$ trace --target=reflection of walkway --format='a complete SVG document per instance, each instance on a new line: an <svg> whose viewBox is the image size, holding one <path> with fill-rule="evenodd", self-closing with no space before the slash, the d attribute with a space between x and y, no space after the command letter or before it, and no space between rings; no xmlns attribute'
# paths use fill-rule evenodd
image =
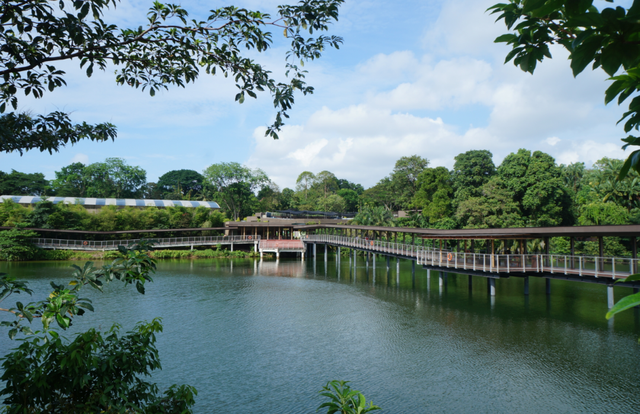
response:
<svg viewBox="0 0 640 414"><path fill-rule="evenodd" d="M399 243L331 235L309 235L304 241L312 243L320 243L357 249L385 255L414 260L420 265L446 271L459 271L464 269L465 273L503 275L507 277L511 275L520 276L534 275L538 276L559 275L614 279L624 278L634 273L634 269L638 269L638 259L615 257L578 256L546 254L490 254L457 252L428 248L420 246Z"/></svg>
<svg viewBox="0 0 640 414"><path fill-rule="evenodd" d="M281 262L278 260L270 260L266 261L260 260L258 263L258 274L265 276L301 277L306 276L306 269L304 261L291 261Z"/></svg>
<svg viewBox="0 0 640 414"><path fill-rule="evenodd" d="M230 245L232 252L234 244L253 244L255 250L259 241L259 237L245 236L202 236L198 237L182 237L164 238L146 239L154 242L154 247L188 247L199 246ZM141 240L139 239L100 241L84 240L71 240L43 238L31 239L31 241L38 247L46 249L71 250L117 250L119 246L127 246Z"/></svg>

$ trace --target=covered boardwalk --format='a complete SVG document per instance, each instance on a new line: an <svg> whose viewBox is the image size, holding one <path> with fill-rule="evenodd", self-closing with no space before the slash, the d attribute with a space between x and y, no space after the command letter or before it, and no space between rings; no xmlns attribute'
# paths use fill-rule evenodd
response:
<svg viewBox="0 0 640 414"><path fill-rule="evenodd" d="M24 206L29 206L44 201L48 201L54 204L62 203L67 204L75 204L84 206L87 210L97 210L106 206L115 206L119 208L131 207L138 208L155 207L159 208L176 207L182 207L191 208L204 207L212 209L220 209L219 205L215 202L211 201L168 200L144 199L97 198L71 197L50 197L1 195L0 202L8 200Z"/></svg>

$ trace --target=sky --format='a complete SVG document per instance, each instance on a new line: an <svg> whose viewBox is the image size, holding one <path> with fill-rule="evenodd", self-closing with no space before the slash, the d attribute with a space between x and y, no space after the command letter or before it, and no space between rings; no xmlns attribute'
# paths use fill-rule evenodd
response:
<svg viewBox="0 0 640 414"><path fill-rule="evenodd" d="M117 156L147 171L147 180L152 183L169 170L190 169L201 172L214 163L235 162L262 169L281 188L294 188L296 179L303 170L318 173L324 170L368 188L390 173L399 157L417 155L427 158L432 166L454 167L454 156L470 150L489 149L497 166L507 154L522 148L550 153L560 165L583 161L589 166L602 157L625 158L622 148L623 127L616 125L625 108L604 104L604 92L608 84L604 72L587 70L574 79L564 49L552 47L553 59L542 62L533 76L503 61L510 48L492 41L506 31L503 23L484 11L497 0L431 0L392 2L385 0L347 0L329 33L344 37L340 50L326 50L322 58L305 64L308 83L316 89L314 95L298 96L278 141L263 135L276 114L267 92L241 105L233 101L237 90L231 80L202 73L195 83L158 92L153 98L143 91L115 84L114 67L87 78L76 61L58 65L67 72L67 87L60 88L40 99L19 97L19 111L46 113L58 110L69 112L74 122L111 122L119 128L115 142L96 143L88 141L68 146L51 155L47 152L0 153L0 171L43 172L48 180L55 178L55 172L74 162L93 163ZM106 19L122 27L136 27L144 23L151 0L125 0L106 14ZM188 1L179 3L194 17L205 16L209 9L231 5L273 13L280 2L271 0L225 1ZM254 58L278 76L283 76L287 44L279 29L274 31L274 48Z"/></svg>

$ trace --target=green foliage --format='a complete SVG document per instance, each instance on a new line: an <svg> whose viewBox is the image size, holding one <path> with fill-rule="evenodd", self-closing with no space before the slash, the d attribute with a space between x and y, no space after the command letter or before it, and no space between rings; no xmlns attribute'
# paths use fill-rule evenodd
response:
<svg viewBox="0 0 640 414"><path fill-rule="evenodd" d="M499 15L498 20L503 20L510 33L499 36L495 41L505 43L511 46L511 51L506 55L505 63L511 60L525 72L533 73L537 63L551 57L549 44L560 44L570 52L569 60L574 76L580 74L587 66L592 65L593 70L600 68L608 74L611 83L605 93L605 104L617 99L618 106L631 97L628 109L618 122L624 122L624 133L640 128L640 96L636 96L640 87L640 8L635 0L630 6L607 7L600 9L594 5L593 0L510 0L505 3L495 4L487 10ZM620 178L624 178L630 169L640 171L640 149L630 153L620 172ZM623 139L624 147L640 145L640 138L630 135Z"/></svg>
<svg viewBox="0 0 640 414"><path fill-rule="evenodd" d="M579 210L578 225L613 225L628 224L630 220L630 214L624 207L611 203L596 202L580 206Z"/></svg>
<svg viewBox="0 0 640 414"><path fill-rule="evenodd" d="M107 158L104 162L91 164L86 166L80 163L75 163L63 168L56 174L56 178L52 183L52 188L56 195L69 197L126 198L140 198L146 183L146 172L142 168L128 165L122 158Z"/></svg>
<svg viewBox="0 0 640 414"><path fill-rule="evenodd" d="M620 300L607 312L606 317L608 320L616 314L628 309L638 306L640 306L640 293L635 293L625 297ZM636 282L640 281L640 274L633 274L626 278L616 281L616 283L623 282Z"/></svg>
<svg viewBox="0 0 640 414"><path fill-rule="evenodd" d="M183 86L196 80L201 71L211 75L222 74L234 79L239 90L235 97L236 102L243 103L246 96L257 98L257 92L270 91L276 111L275 122L267 128L266 134L275 138L294 102L294 92L313 93L313 88L305 83L305 71L296 65L318 58L327 47L339 47L342 39L335 36L304 36L326 30L338 17L338 8L344 0L304 0L296 5L278 6L278 15L274 18L265 13L228 6L211 11L206 21L188 20L188 12L178 5L155 2L147 15L148 23L135 29L121 28L103 20L104 13L111 5L116 6L117 0L92 0L85 2L62 3L39 0L26 2L11 0L5 4L0 42L6 47L0 63L0 74L3 78L0 96L0 112L5 113L9 107L18 109L18 92L38 98L66 84L66 72L54 66L56 62L76 60L89 78L95 69L103 69L116 65L116 83L149 91L152 96L160 89L168 89L169 85ZM1 152L36 150L52 152L67 144L86 138L102 141L116 137L115 127L108 123L92 126L85 123L76 125L71 123L67 114L56 112L46 115L33 116L11 112L0 118ZM264 29L271 25L283 31L290 44L286 57L287 82L277 82L268 70L246 55L268 51L272 44L272 33Z"/></svg>
<svg viewBox="0 0 640 414"><path fill-rule="evenodd" d="M627 174L624 179L618 179L619 173L623 165L623 160L611 159L606 157L599 160L594 164L594 168L587 177L589 181L588 185L596 200L603 202L612 202L629 210L640 207L640 175L636 171L632 171Z"/></svg>
<svg viewBox="0 0 640 414"><path fill-rule="evenodd" d="M163 330L158 318L149 323L137 325L134 330L123 335L119 334L119 326L115 325L104 334L94 328L78 335L69 343L52 331L48 336L33 336L24 341L4 358L2 380L6 381L5 388L0 392L9 413L36 412L141 412L152 413L169 412L176 413L189 412L197 392L193 387L183 385L179 387L174 386L160 396L157 386L142 379L161 367L155 342L157 333ZM160 410L163 406L170 409L166 411Z"/></svg>
<svg viewBox="0 0 640 414"><path fill-rule="evenodd" d="M77 162L61 168L61 170L55 172L55 178L51 184L53 190L57 196L66 197L86 197L88 183L87 178L85 175L85 165L79 162Z"/></svg>
<svg viewBox="0 0 640 414"><path fill-rule="evenodd" d="M359 199L357 191L347 188L342 188L337 191L337 195L341 197L344 202L344 209L338 211L354 212L358 210L359 203ZM336 209L331 211L337 211Z"/></svg>
<svg viewBox="0 0 640 414"><path fill-rule="evenodd" d="M337 181L339 189L346 189L354 191L358 195L362 194L364 192L364 188L361 184L353 183L345 179L338 179Z"/></svg>
<svg viewBox="0 0 640 414"><path fill-rule="evenodd" d="M495 228L522 227L524 224L521 212L518 205L514 200L513 194L507 189L500 177L496 176L483 185L481 189L482 193L481 197L473 197L468 199L460 204L456 212L456 217L461 224L466 228Z"/></svg>
<svg viewBox="0 0 640 414"><path fill-rule="evenodd" d="M555 161L551 156L540 151L531 152L527 150L521 149L516 153L511 153L503 161L497 171L505 187L512 195L513 200L517 203L527 226L554 226L571 223L571 200L561 179L561 170L556 166Z"/></svg>
<svg viewBox="0 0 640 414"><path fill-rule="evenodd" d="M466 200L473 197L480 197L482 190L482 186L487 183L496 172L496 168L492 160L493 154L487 150L471 150L455 156L455 162L453 170L451 174L455 193L453 205L456 207L461 203Z"/></svg>
<svg viewBox="0 0 640 414"><path fill-rule="evenodd" d="M34 149L51 153L68 144L74 144L80 140L87 139L94 141L104 141L115 139L117 132L116 127L110 123L91 125L85 122L73 125L67 113L56 111L48 114L33 116L28 113L9 113L0 115L0 152L9 152L18 151L21 155L26 151ZM7 100L11 101L14 111L17 107L17 98L10 92L19 89L24 89L27 94L31 91L27 81L18 85L11 85L7 82L3 82L0 97L0 112L5 112ZM6 66L7 62L3 60L0 70L6 78L10 77L10 70ZM48 84L51 90L65 82L55 78L54 82ZM53 68L52 76L63 73L48 65L48 69ZM2 44L7 44L4 42L7 31L2 31ZM40 82L36 77L32 77L26 72L31 81ZM33 95L39 97L41 93L34 90ZM11 19L8 15L12 13L5 13L5 18ZM46 3L41 0L33 3ZM14 80L19 76L13 76Z"/></svg>
<svg viewBox="0 0 640 414"><path fill-rule="evenodd" d="M417 209L422 210L422 215L432 224L451 216L453 212L452 205L453 190L451 174L445 167L438 167L434 168L425 168L422 173L418 176L418 184L419 188L413 199L412 206Z"/></svg>
<svg viewBox="0 0 640 414"><path fill-rule="evenodd" d="M358 390L352 390L347 381L340 381L334 380L327 383L319 393L330 400L321 404L318 408L318 410L327 408L327 414L364 414L381 408L370 402L367 404L365 396Z"/></svg>
<svg viewBox="0 0 640 414"><path fill-rule="evenodd" d="M605 256L626 257L630 257L631 255L629 250L621 243L621 239L616 237L603 237L603 252ZM592 256L600 256L599 247L599 243L595 241L586 241L577 251L577 253Z"/></svg>
<svg viewBox="0 0 640 414"><path fill-rule="evenodd" d="M392 189L392 193L398 203L400 208L406 210L410 208L414 196L418 190L419 186L418 181L419 176L429 164L428 160L417 155L401 157L396 163L390 177L390 182Z"/></svg>
<svg viewBox="0 0 640 414"><path fill-rule="evenodd" d="M30 196L28 195L39 196L45 194L48 187L48 181L44 178L44 174L38 173L28 174L12 170L12 172L8 174L0 171L0 195L17 195ZM0 126L1 128L2 118L0 118ZM4 141L4 136L0 142ZM0 128L0 137L2 133Z"/></svg>
<svg viewBox="0 0 640 414"><path fill-rule="evenodd" d="M204 177L196 171L183 169L181 170L172 170L162 175L159 179L157 185L158 189L162 194L162 199L174 199L181 200L184 196L188 199L199 199L201 196L203 188Z"/></svg>
<svg viewBox="0 0 640 414"><path fill-rule="evenodd" d="M0 260L14 261L27 260L33 259L37 253L37 248L31 243L30 239L38 236L38 234L29 230L15 229L0 231Z"/></svg>
<svg viewBox="0 0 640 414"><path fill-rule="evenodd" d="M567 238L559 237L554 237L550 239L550 248L549 250L551 254L556 254L567 255L571 254L570 242Z"/></svg>
<svg viewBox="0 0 640 414"><path fill-rule="evenodd" d="M205 183L205 194L210 199L215 199L220 205L225 213L235 220L241 216L247 216L253 214L258 205L258 201L255 195L255 191L264 186L269 184L270 180L262 170L258 169L253 170L236 162L224 163L214 164L210 166L204 171Z"/></svg>
<svg viewBox="0 0 640 414"><path fill-rule="evenodd" d="M392 181L388 176L379 181L376 185L366 190L361 196L364 204L369 205L381 206L391 211L396 211L400 209L400 205L397 196L397 192L393 185Z"/></svg>
<svg viewBox="0 0 640 414"><path fill-rule="evenodd" d="M104 284L116 280L129 285L135 285L138 292L144 294L144 284L152 280L150 274L155 271L155 261L146 254L151 246L148 242L142 241L130 249L120 248L119 257L110 264L97 269L90 261L82 267L73 265L73 279L67 286L51 283L53 290L45 299L27 304L17 301L14 307L1 307L0 310L12 314L16 320L0 322L0 326L7 327L9 338L14 338L18 332L28 335L19 346L3 358L1 380L5 383L0 395L4 397L5 411L9 413L44 412L106 412L188 413L194 403L195 389L189 386L173 386L159 396L158 387L141 379L155 370L161 368L155 343L155 333L163 331L159 319L147 324L138 324L132 332L119 336L119 327L115 326L104 335L95 328L76 335L74 340L68 341L52 328L56 326L64 330L71 326L75 318L94 309L90 300L79 296L85 285L102 291ZM33 293L26 284L6 275L0 275L0 304L12 295ZM29 326L35 319L41 320L43 331L34 334Z"/></svg>
<svg viewBox="0 0 640 414"><path fill-rule="evenodd" d="M391 227L395 225L393 218L393 214L388 210L380 206L374 207L368 206L364 206L352 221L352 224L356 225L377 226L387 226Z"/></svg>
<svg viewBox="0 0 640 414"><path fill-rule="evenodd" d="M259 256L259 253L251 251L245 251L237 250L233 251L217 248L217 250L208 249L204 250L156 250L151 253L152 257L156 259L184 259L207 258L249 258Z"/></svg>

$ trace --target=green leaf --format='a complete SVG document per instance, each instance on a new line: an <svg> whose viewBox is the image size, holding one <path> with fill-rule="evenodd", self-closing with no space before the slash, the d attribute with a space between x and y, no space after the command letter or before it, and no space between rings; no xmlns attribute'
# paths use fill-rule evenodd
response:
<svg viewBox="0 0 640 414"><path fill-rule="evenodd" d="M609 319L613 316L618 313L636 306L640 305L640 293L636 293L625 297L616 303L606 314L606 318Z"/></svg>
<svg viewBox="0 0 640 414"><path fill-rule="evenodd" d="M621 92L625 89L625 82L621 80L616 80L608 87L605 93L605 104L607 104L613 100Z"/></svg>
<svg viewBox="0 0 640 414"><path fill-rule="evenodd" d="M574 49L573 53L570 55L571 63L570 65L573 71L574 77L580 73L594 60L596 52L598 51L602 43L602 36L598 35L592 35Z"/></svg>
<svg viewBox="0 0 640 414"><path fill-rule="evenodd" d="M616 283L625 282L640 281L640 273L638 274L633 274L624 279L620 279L616 281Z"/></svg>
<svg viewBox="0 0 640 414"><path fill-rule="evenodd" d="M617 180L622 181L627 175L631 167L632 168L637 171L640 170L640 150L635 150L637 151L632 152L629 156L625 161L619 173Z"/></svg>
<svg viewBox="0 0 640 414"><path fill-rule="evenodd" d="M523 13L528 14L532 12L537 9L541 8L545 4L547 0L524 0L523 7Z"/></svg>

